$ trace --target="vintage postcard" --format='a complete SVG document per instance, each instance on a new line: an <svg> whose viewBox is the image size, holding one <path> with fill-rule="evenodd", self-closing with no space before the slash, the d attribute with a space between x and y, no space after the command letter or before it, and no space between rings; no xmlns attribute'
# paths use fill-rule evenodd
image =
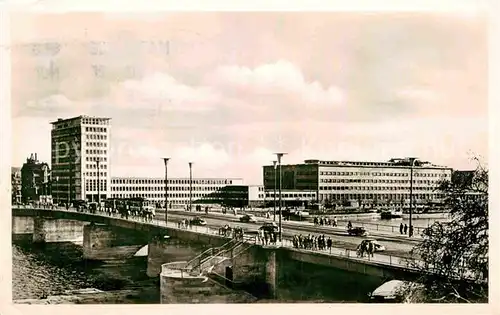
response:
<svg viewBox="0 0 500 315"><path fill-rule="evenodd" d="M87 11L11 11L9 24L11 161L8 203L11 227L12 304L248 304L269 303L364 304L373 303L489 303L488 94L488 16L482 11L279 11L159 11L139 12Z"/></svg>

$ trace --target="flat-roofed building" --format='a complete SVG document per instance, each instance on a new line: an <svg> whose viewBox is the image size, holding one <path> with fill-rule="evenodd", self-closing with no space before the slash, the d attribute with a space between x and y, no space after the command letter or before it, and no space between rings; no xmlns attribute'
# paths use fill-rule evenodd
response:
<svg viewBox="0 0 500 315"><path fill-rule="evenodd" d="M55 202L70 202L77 200L98 201L98 180L100 185L101 201L109 196L110 178L110 118L98 117L92 117L83 115L67 119L59 119L52 123L51 140L52 192Z"/></svg>
<svg viewBox="0 0 500 315"><path fill-rule="evenodd" d="M410 190L410 169L413 168L413 199L415 204L440 201L444 196L436 189L442 179L451 180L452 169L448 167L435 165L428 162L417 161L411 167L409 158L404 159L392 159L386 162L354 161L334 161L306 160L303 164L287 165L282 165L282 190L316 191L316 201L322 204L346 205L346 203L369 206L380 205L399 205L405 207L409 206ZM270 191L274 188L276 172L273 165L263 167L264 184L266 191Z"/></svg>
<svg viewBox="0 0 500 315"><path fill-rule="evenodd" d="M154 202L159 206L164 207L165 195L165 178L135 177L113 177L111 180L111 187L110 198L125 198L140 197L145 198ZM237 186L243 184L243 180L238 178L192 178L192 200L193 204L203 201L207 201L211 195L215 201L216 199L215 193L220 191L227 186ZM168 197L169 207L184 207L189 204L190 196L190 178L168 178Z"/></svg>

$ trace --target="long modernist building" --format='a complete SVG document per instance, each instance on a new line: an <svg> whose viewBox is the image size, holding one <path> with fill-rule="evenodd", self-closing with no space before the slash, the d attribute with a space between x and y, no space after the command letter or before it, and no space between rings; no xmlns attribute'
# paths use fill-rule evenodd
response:
<svg viewBox="0 0 500 315"><path fill-rule="evenodd" d="M452 168L432 164L428 162L417 162L412 167L409 158L404 159L392 159L386 162L354 161L334 161L306 160L303 164L287 165L282 165L282 189L310 191L315 191L317 200L321 204L334 204L385 205L395 204L409 207L410 185L410 171L413 167L413 197L414 203L438 202L444 197L436 188L442 179L451 180ZM265 191L273 190L275 182L275 175L279 178L273 165L263 167L263 176Z"/></svg>
<svg viewBox="0 0 500 315"><path fill-rule="evenodd" d="M214 196L215 202L215 193L220 191L227 186L235 186L243 184L243 180L238 178L193 178L190 186L190 178L168 178L168 197L169 207L183 207L189 204L190 196L190 187L192 187L192 202L195 203L201 200L209 200L210 196ZM111 180L111 187L110 198L123 198L142 197L164 207L165 195L165 178L129 177L113 177Z"/></svg>

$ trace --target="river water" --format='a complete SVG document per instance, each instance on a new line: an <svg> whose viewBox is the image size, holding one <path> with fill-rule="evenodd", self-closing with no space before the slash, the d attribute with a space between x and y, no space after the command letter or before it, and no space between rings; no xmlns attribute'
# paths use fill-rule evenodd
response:
<svg viewBox="0 0 500 315"><path fill-rule="evenodd" d="M159 303L159 285L157 279L151 279L146 276L147 257L134 257L125 261L112 261L102 262L82 260L82 246L71 243L25 244L16 243L13 247L13 300L36 299L43 299L49 296L62 295L67 291L93 288L104 291L117 292L115 299L108 297L107 303ZM128 294L118 294L124 291ZM96 303L101 301L88 301Z"/></svg>

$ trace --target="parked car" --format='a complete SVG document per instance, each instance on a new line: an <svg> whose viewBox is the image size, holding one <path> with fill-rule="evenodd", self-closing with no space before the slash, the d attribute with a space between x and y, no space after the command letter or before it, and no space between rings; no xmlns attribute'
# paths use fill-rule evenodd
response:
<svg viewBox="0 0 500 315"><path fill-rule="evenodd" d="M413 282L397 280L391 280L384 283L380 286L376 288L373 292L369 294L370 302L375 303L413 303L418 302L420 296L421 296L423 285Z"/></svg>
<svg viewBox="0 0 500 315"><path fill-rule="evenodd" d="M247 223L257 223L257 219L252 215L247 214L243 215L243 216L239 218L240 222Z"/></svg>
<svg viewBox="0 0 500 315"><path fill-rule="evenodd" d="M75 200L73 203L76 208L79 209L86 209L88 208L88 204L87 201L83 200Z"/></svg>
<svg viewBox="0 0 500 315"><path fill-rule="evenodd" d="M199 217L196 217L192 219L191 218L190 222L192 225L203 226L207 225L206 221L203 219Z"/></svg>
<svg viewBox="0 0 500 315"><path fill-rule="evenodd" d="M368 233L365 228L361 227L355 227L348 229L348 235L361 236L367 236L368 234Z"/></svg>
<svg viewBox="0 0 500 315"><path fill-rule="evenodd" d="M370 239L368 240L363 240L361 243L361 244L366 243L372 243L374 247L376 253L377 252L382 252L386 250L385 246L381 245L377 240Z"/></svg>
<svg viewBox="0 0 500 315"><path fill-rule="evenodd" d="M263 230L269 232L274 232L278 233L279 232L279 228L277 224L274 222L267 222L265 223L258 229Z"/></svg>

